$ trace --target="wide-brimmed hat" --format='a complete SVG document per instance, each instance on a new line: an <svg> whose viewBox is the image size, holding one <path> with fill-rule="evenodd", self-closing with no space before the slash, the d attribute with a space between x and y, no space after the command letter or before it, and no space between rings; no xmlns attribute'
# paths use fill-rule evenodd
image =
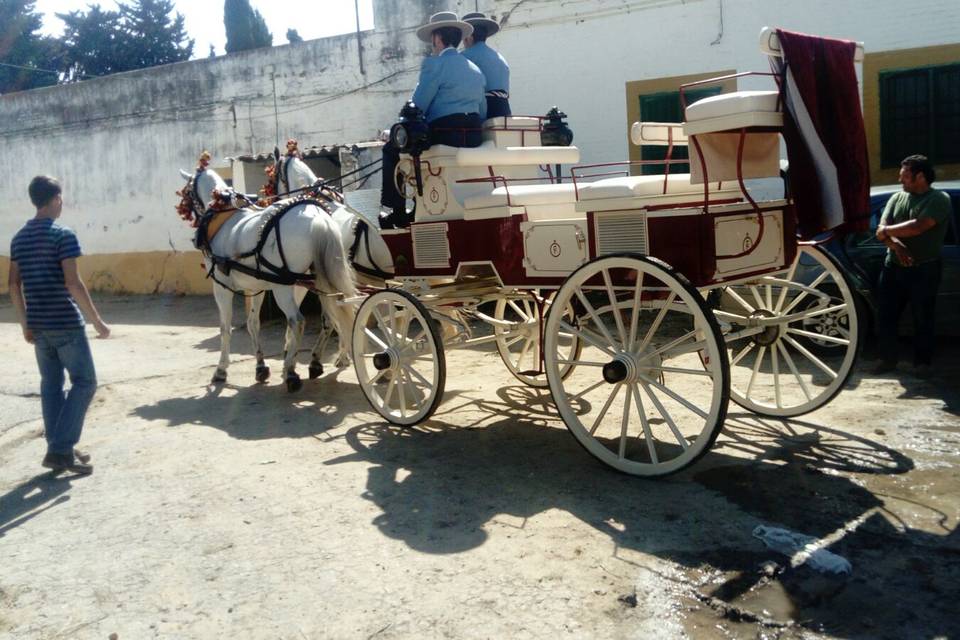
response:
<svg viewBox="0 0 960 640"><path fill-rule="evenodd" d="M460 29L463 37L471 35L473 31L473 26L460 20L455 12L439 12L432 15L427 23L419 28L416 33L418 38L423 41L429 43L432 41L432 34L435 30L446 27L452 27Z"/></svg>
<svg viewBox="0 0 960 640"><path fill-rule="evenodd" d="M475 27L484 27L489 37L497 33L501 28L499 23L482 13L468 13L463 16L462 20L467 23Z"/></svg>

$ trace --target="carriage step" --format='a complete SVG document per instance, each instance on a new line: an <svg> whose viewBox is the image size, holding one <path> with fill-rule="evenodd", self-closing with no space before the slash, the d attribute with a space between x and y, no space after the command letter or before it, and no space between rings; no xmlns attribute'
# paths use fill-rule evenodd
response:
<svg viewBox="0 0 960 640"><path fill-rule="evenodd" d="M520 371L519 374L525 376L537 376L542 375L545 373L543 371L531 370L527 370L525 371Z"/></svg>

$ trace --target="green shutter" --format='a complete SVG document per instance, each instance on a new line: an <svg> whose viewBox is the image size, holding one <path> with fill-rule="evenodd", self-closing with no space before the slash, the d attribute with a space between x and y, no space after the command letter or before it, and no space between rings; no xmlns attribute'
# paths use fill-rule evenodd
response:
<svg viewBox="0 0 960 640"><path fill-rule="evenodd" d="M643 95L639 97L640 115L640 122L683 123L683 117L679 91ZM687 103L691 104L703 98L722 93L722 87L706 87L685 92ZM667 146L643 145L641 149L641 156L643 160L660 160L666 157ZM665 173L666 164L641 166L641 175L661 175ZM674 147L672 157L676 159L689 159L688 149L684 146ZM670 173L690 173L689 164L671 164Z"/></svg>
<svg viewBox="0 0 960 640"><path fill-rule="evenodd" d="M927 155L934 164L960 162L960 64L886 72L880 74L881 160L882 168L897 168L904 157L914 154Z"/></svg>

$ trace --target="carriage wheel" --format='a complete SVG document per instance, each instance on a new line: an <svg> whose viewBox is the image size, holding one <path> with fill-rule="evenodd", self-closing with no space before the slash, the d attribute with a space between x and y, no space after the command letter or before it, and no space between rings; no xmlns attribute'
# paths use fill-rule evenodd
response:
<svg viewBox="0 0 960 640"><path fill-rule="evenodd" d="M706 452L717 436L725 418L729 384L727 363L718 324L698 293L682 276L659 260L633 255L612 255L593 260L574 272L557 292L546 322L546 371L552 396L566 425L580 444L603 462L625 473L657 477L683 469ZM567 361L559 356L558 335L571 333L583 343L582 352ZM566 380L561 373L567 365L575 368ZM571 307L577 311L575 322L564 311Z"/></svg>
<svg viewBox="0 0 960 640"><path fill-rule="evenodd" d="M494 314L495 319L513 323L513 328L495 327L496 343L499 354L506 367L518 380L531 387L545 388L549 385L545 375L534 373L540 369L540 340L541 330L537 305L531 296L518 299L498 298ZM575 360L581 352L582 344L576 336L563 331L558 340L560 351L557 357L568 360ZM565 365L560 374L566 378L573 369L573 365ZM573 310L569 306L567 312L569 322L573 316ZM530 295L539 298L540 290L533 290ZM548 301L544 314L550 306Z"/></svg>
<svg viewBox="0 0 960 640"><path fill-rule="evenodd" d="M741 406L760 415L790 417L805 414L826 404L841 390L852 372L859 346L859 323L852 286L838 263L830 254L815 246L800 246L796 259L786 275L764 277L746 284L720 289L718 307L724 312L721 316L733 336L757 318L775 319L762 333L727 339L731 369L731 398Z"/></svg>
<svg viewBox="0 0 960 640"><path fill-rule="evenodd" d="M369 402L378 413L389 422L400 425L415 425L431 416L441 400L445 384L445 359L441 341L434 322L422 303L410 294L399 290L384 290L373 294L365 300L358 310L353 330L353 354L357 378Z"/></svg>

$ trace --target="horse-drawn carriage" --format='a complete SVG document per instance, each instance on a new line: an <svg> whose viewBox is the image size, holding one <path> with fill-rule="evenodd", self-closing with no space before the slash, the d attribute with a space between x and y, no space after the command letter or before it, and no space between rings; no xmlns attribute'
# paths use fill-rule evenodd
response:
<svg viewBox="0 0 960 640"><path fill-rule="evenodd" d="M430 417L444 397L447 349L494 343L507 369L526 385L548 388L566 427L589 452L612 467L631 474L653 476L672 473L692 463L709 449L723 425L729 399L757 414L790 417L812 411L830 401L846 383L857 355L859 327L851 286L833 258L814 243L798 242L796 206L789 195L757 200L747 188L746 180L780 176L780 133L784 123L784 93L779 74L764 74L777 81L770 91L733 91L685 105L685 123L635 123L630 134L634 144L666 146L666 160L579 166L579 150L573 146L544 146L542 137L555 121L537 117L494 118L484 124L482 145L473 149L438 146L403 156L395 177L415 204L415 220L409 228L379 232L389 252L392 276L341 305L357 305L351 341L357 380L373 408L391 424L414 425ZM636 169L654 164L665 167L660 175L638 175ZM776 38L767 30L762 37L768 52L775 55ZM689 148L690 160L672 158L679 147ZM565 178L558 169L561 165L573 166ZM750 73L707 82L725 83Z"/></svg>

